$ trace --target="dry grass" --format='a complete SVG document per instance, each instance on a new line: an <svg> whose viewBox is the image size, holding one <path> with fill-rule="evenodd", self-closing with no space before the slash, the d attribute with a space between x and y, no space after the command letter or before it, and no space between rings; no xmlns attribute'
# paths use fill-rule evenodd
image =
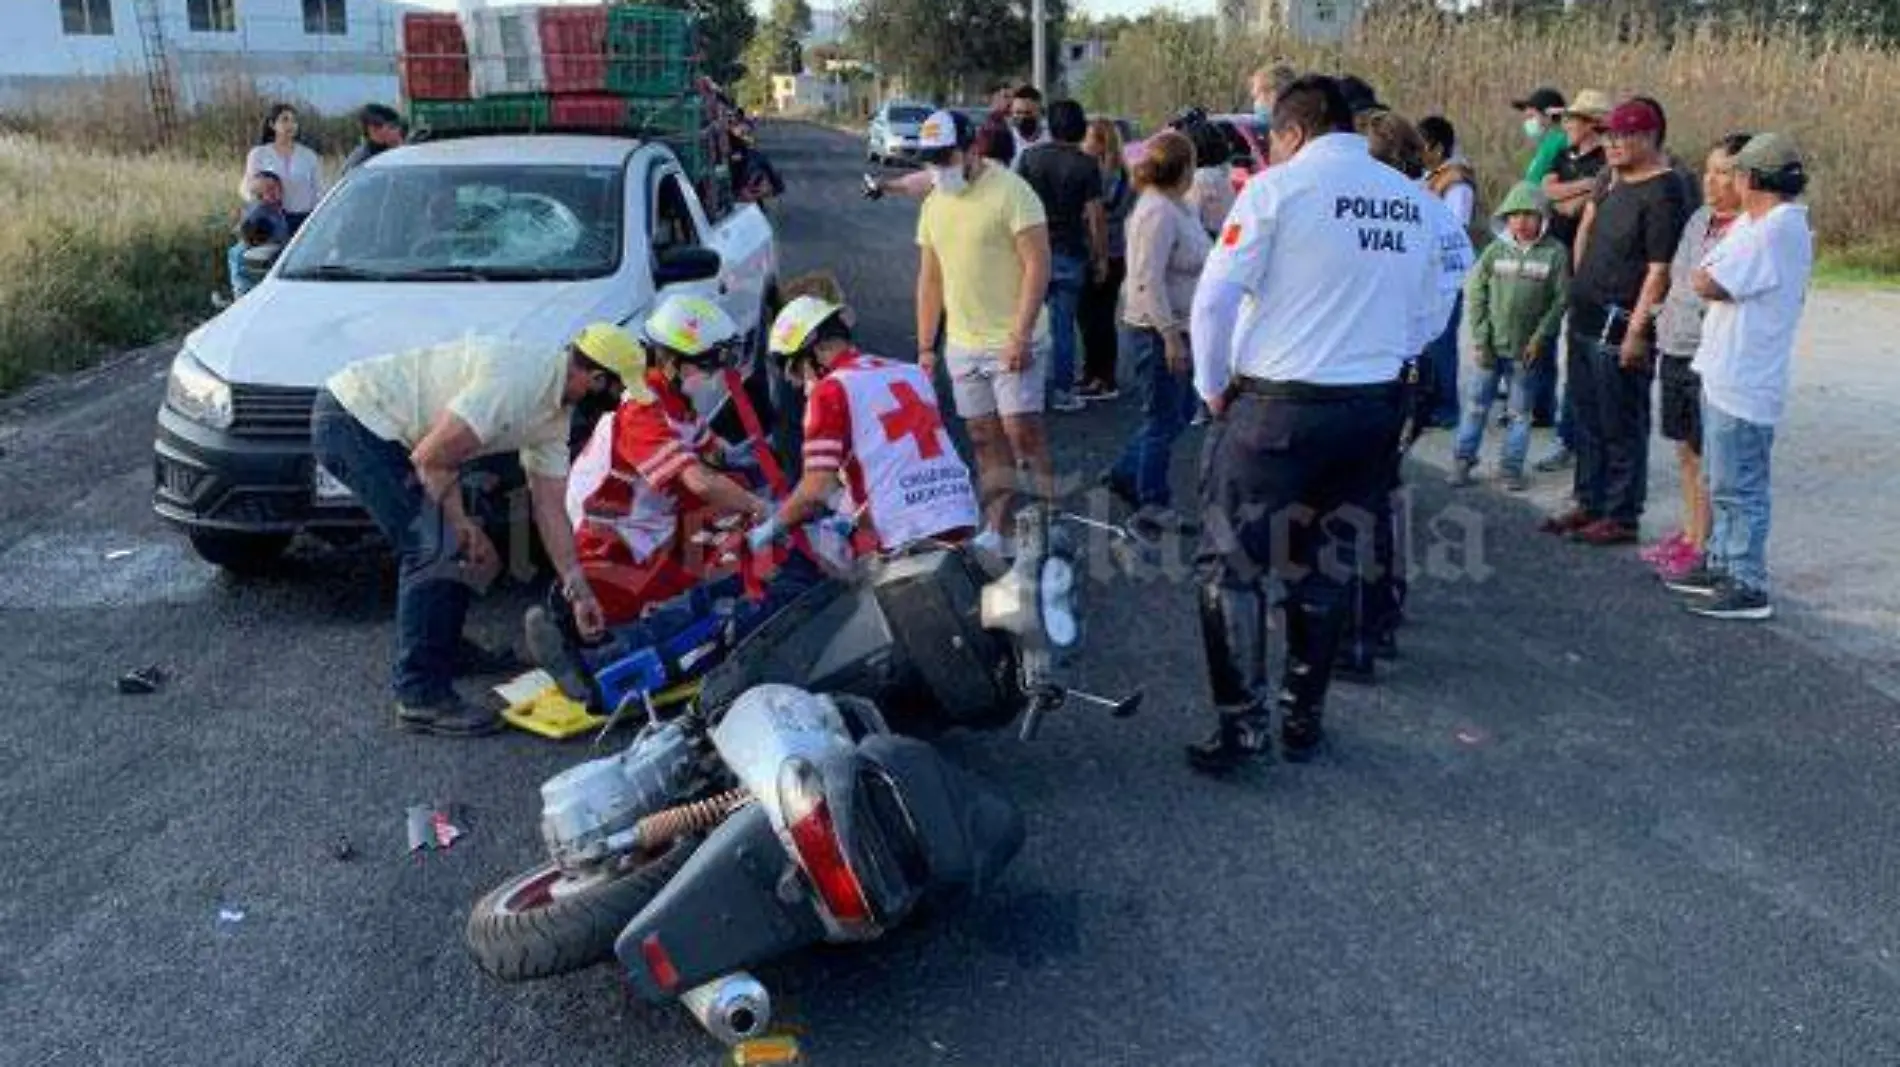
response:
<svg viewBox="0 0 1900 1067"><path fill-rule="evenodd" d="M1255 68L1282 57L1302 69L1354 72L1374 83L1387 103L1413 118L1437 112L1451 119L1485 183L1488 202L1495 203L1530 153L1509 100L1536 85L1553 84L1569 93L1594 87L1618 96L1645 92L1668 108L1670 148L1697 163L1704 148L1729 131L1774 129L1794 134L1809 155L1814 220L1820 239L1835 259L1865 268L1900 270L1900 154L1887 149L1900 138L1900 116L1890 102L1900 98L1900 54L1841 39L1804 40L1748 30L1708 28L1674 39L1640 28L1624 28L1623 40L1600 24L1583 18L1546 25L1402 15L1370 20L1343 49L1302 46L1283 39L1219 40L1204 26L1178 22L1130 32L1090 84L1090 106L1155 123L1190 102L1221 110L1245 107L1245 78Z"/></svg>
<svg viewBox="0 0 1900 1067"><path fill-rule="evenodd" d="M166 156L126 156L56 145L14 134L0 137L0 267L0 391L11 389L41 373L74 369L98 353L149 343L178 328L189 313L209 311L208 295L223 285L224 249L230 245L237 167Z"/></svg>

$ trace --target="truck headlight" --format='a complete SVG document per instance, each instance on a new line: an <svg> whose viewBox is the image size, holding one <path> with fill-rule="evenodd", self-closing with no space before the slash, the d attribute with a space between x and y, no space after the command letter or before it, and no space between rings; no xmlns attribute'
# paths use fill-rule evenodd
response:
<svg viewBox="0 0 1900 1067"><path fill-rule="evenodd" d="M181 415L204 426L220 430L228 429L233 423L233 406L230 386L202 365L188 349L183 349L174 360L167 385L166 404Z"/></svg>

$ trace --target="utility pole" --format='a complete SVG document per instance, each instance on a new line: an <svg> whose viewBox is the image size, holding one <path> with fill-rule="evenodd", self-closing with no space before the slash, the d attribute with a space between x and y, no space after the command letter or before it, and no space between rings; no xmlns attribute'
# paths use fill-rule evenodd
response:
<svg viewBox="0 0 1900 1067"><path fill-rule="evenodd" d="M1032 83L1037 90L1045 94L1048 92L1047 77L1047 14L1045 0L1032 0L1032 46L1034 51L1032 63Z"/></svg>

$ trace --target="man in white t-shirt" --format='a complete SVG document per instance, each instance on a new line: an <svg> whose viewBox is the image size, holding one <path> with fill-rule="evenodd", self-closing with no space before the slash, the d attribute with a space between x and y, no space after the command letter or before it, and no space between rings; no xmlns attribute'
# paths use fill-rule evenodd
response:
<svg viewBox="0 0 1900 1067"><path fill-rule="evenodd" d="M1744 183L1744 214L1691 275L1691 285L1709 303L1693 368L1701 376L1704 390L1704 469L1714 517L1705 566L1668 586L1690 597L1687 608L1695 614L1717 619L1762 620L1773 616L1767 589L1766 543L1770 524L1770 459L1775 427L1784 414L1794 342L1812 269L1813 241L1806 207L1796 202L1808 183L1799 149L1786 135L1767 133L1754 137L1734 158L1734 167Z"/></svg>

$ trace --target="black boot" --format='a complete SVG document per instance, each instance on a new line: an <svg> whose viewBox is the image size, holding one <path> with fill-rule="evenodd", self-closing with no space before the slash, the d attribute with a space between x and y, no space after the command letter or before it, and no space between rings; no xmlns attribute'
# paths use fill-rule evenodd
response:
<svg viewBox="0 0 1900 1067"><path fill-rule="evenodd" d="M1339 655L1344 617L1341 605L1305 598L1290 597L1285 609L1287 629L1287 661L1277 703L1282 711L1281 742L1283 758L1292 763L1305 763L1324 752L1325 740L1321 713L1334 664Z"/></svg>
<svg viewBox="0 0 1900 1067"><path fill-rule="evenodd" d="M1186 747L1189 766L1205 773L1224 773L1271 753L1271 717L1258 694L1264 676L1266 600L1257 588L1229 589L1210 579L1203 582L1199 591L1200 619L1212 698L1220 716L1216 728L1206 740Z"/></svg>

